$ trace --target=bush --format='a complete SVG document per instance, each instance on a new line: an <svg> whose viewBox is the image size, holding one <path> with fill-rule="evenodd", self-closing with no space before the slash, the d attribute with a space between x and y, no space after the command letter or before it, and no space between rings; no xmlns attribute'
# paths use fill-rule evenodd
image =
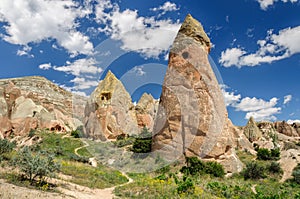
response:
<svg viewBox="0 0 300 199"><path fill-rule="evenodd" d="M193 181L191 181L193 180L185 176L183 177L183 181L180 181L178 182L177 191L178 194L184 193L193 194L195 189L195 186Z"/></svg>
<svg viewBox="0 0 300 199"><path fill-rule="evenodd" d="M0 156L4 154L4 153L8 153L10 152L15 148L16 144L15 142L10 142L9 140L5 139L0 139Z"/></svg>
<svg viewBox="0 0 300 199"><path fill-rule="evenodd" d="M85 163L89 163L89 158L85 157L82 157L75 154L69 154L69 159L77 162Z"/></svg>
<svg viewBox="0 0 300 199"><path fill-rule="evenodd" d="M264 148L259 148L257 151L257 159L260 160L278 160L280 157L280 150L279 148L271 149L271 150Z"/></svg>
<svg viewBox="0 0 300 199"><path fill-rule="evenodd" d="M250 179L259 179L267 177L265 175L265 168L257 163L258 162L251 162L246 164L246 167L243 171L243 175L245 180Z"/></svg>
<svg viewBox="0 0 300 199"><path fill-rule="evenodd" d="M279 163L275 162L270 162L272 163L268 166L267 167L268 171L275 174L276 173L282 173L283 172L281 168Z"/></svg>
<svg viewBox="0 0 300 199"><path fill-rule="evenodd" d="M54 162L53 156L48 154L43 154L40 152L36 154L33 154L29 148L25 146L17 155L17 156L14 161L14 166L16 166L31 183L32 184L38 177L40 181L44 181L44 178L48 176L52 177L54 176L54 172L59 171L60 167L60 165Z"/></svg>
<svg viewBox="0 0 300 199"><path fill-rule="evenodd" d="M31 137L35 136L36 132L34 129L31 129L29 132L28 137L33 138Z"/></svg>
<svg viewBox="0 0 300 199"><path fill-rule="evenodd" d="M185 174L195 175L196 174L208 174L212 175L216 177L224 177L225 173L224 169L222 165L216 162L204 162L200 160L196 157L187 157L186 160L187 166L182 167L180 171Z"/></svg>
<svg viewBox="0 0 300 199"><path fill-rule="evenodd" d="M259 148L257 151L257 159L260 160L270 160L271 155L269 150L265 148Z"/></svg>
<svg viewBox="0 0 300 199"><path fill-rule="evenodd" d="M147 153L151 152L152 142L152 133L145 127L144 127L141 134L137 137L133 143L133 145L131 151L135 153Z"/></svg>
<svg viewBox="0 0 300 199"><path fill-rule="evenodd" d="M292 173L292 177L293 175L294 179L293 178L294 182L297 182L295 183L300 184L300 165L298 164L299 165L295 167Z"/></svg>

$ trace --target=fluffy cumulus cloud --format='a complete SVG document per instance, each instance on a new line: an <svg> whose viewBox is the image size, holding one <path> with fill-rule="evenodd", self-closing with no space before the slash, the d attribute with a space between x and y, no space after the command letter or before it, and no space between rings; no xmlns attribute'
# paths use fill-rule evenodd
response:
<svg viewBox="0 0 300 199"><path fill-rule="evenodd" d="M253 97L252 98L248 97L242 98L240 94L236 94L235 92L230 92L226 90L230 89L227 87L221 86L224 98L225 98L226 106L234 107L236 111L241 111L246 113L245 118L245 119L249 119L252 116L255 120L259 121L266 120L276 120L276 116L275 115L280 113L281 109L278 105L278 98L272 98L269 100L260 99Z"/></svg>
<svg viewBox="0 0 300 199"><path fill-rule="evenodd" d="M5 27L6 34L2 36L5 41L14 44L26 46L32 43L37 43L49 39L55 39L59 45L65 48L68 52L74 56L78 54L91 54L93 50L93 45L89 40L89 38L76 30L77 24L76 19L83 17L88 13L86 9L84 9L72 0L57 0L53 1L45 0L0 0L0 21L6 23Z"/></svg>
<svg viewBox="0 0 300 199"><path fill-rule="evenodd" d="M227 49L221 53L221 58L219 59L219 63L226 67L237 66L237 67L248 66L256 66L265 63L270 63L287 58L295 54L300 53L300 46L298 45L300 42L300 26L295 27L283 29L277 33L279 34L273 33L273 30L269 30L267 36L264 40L258 40L257 42L258 46L258 50L254 53L249 53L241 47L238 47Z"/></svg>
<svg viewBox="0 0 300 199"><path fill-rule="evenodd" d="M292 95L288 95L284 97L284 100L283 104L288 104L292 99Z"/></svg>
<svg viewBox="0 0 300 199"><path fill-rule="evenodd" d="M47 63L39 65L39 69L44 70L48 70L52 68L52 67L51 63Z"/></svg>
<svg viewBox="0 0 300 199"><path fill-rule="evenodd" d="M257 1L260 5L261 9L266 10L267 10L268 7L273 5L275 2L280 1L280 0L261 0L257 0ZM298 0L281 0L282 1L282 2L287 3L289 2L294 3L298 2Z"/></svg>
<svg viewBox="0 0 300 199"><path fill-rule="evenodd" d="M179 10L178 6L176 4L169 1L166 2L162 5L158 7L154 8L152 8L149 10L156 11L162 11L162 14L161 12L160 16L166 14L168 12L175 11Z"/></svg>
<svg viewBox="0 0 300 199"><path fill-rule="evenodd" d="M95 75L99 74L103 71L102 70L101 68L96 66L97 62L94 58L82 58L84 59L79 59L73 62L67 62L66 65L62 66L54 66L53 69L59 71L74 75L74 76L78 77L84 74Z"/></svg>
<svg viewBox="0 0 300 199"><path fill-rule="evenodd" d="M300 120L288 120L287 123L290 124L296 123L300 123Z"/></svg>
<svg viewBox="0 0 300 199"><path fill-rule="evenodd" d="M147 58L152 57L157 57L163 53L167 52L173 41L180 27L179 21L173 22L171 19L159 20L154 17L144 17L139 15L137 10L133 10L127 9L122 12L117 4L113 4L109 1L101 1L96 7L96 21L105 26L98 30L104 32L114 40L118 40L122 42L122 48L127 51L132 51L137 52L143 55Z"/></svg>

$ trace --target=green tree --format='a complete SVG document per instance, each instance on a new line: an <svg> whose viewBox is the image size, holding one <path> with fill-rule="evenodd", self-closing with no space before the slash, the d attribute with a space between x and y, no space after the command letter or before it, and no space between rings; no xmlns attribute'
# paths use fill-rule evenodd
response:
<svg viewBox="0 0 300 199"><path fill-rule="evenodd" d="M135 153L147 153L151 152L152 142L152 133L145 127L144 127L141 133L135 140L133 143L132 149L131 150Z"/></svg>
<svg viewBox="0 0 300 199"><path fill-rule="evenodd" d="M32 183L39 178L39 180L44 181L46 176L50 177L53 177L55 173L56 172L60 170L60 165L54 161L54 159L52 155L48 154L43 154L40 152L36 153L38 154L33 154L31 150L27 147L25 147L19 151L16 158L15 157L14 164L15 166L20 169L20 170L27 179Z"/></svg>

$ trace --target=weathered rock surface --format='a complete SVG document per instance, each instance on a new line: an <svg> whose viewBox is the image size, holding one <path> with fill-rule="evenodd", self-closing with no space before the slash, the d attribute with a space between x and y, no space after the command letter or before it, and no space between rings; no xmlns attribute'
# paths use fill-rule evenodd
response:
<svg viewBox="0 0 300 199"><path fill-rule="evenodd" d="M0 133L2 137L6 137L12 134L15 135L26 135L32 129L41 128L39 129L48 128L49 130L60 131L69 131L83 124L78 119L83 117L82 110L85 105L85 98L79 96L75 96L71 93L61 88L45 78L34 76L32 77L5 79L0 80ZM76 106L73 104L75 98L76 100Z"/></svg>
<svg viewBox="0 0 300 199"><path fill-rule="evenodd" d="M109 71L104 79L105 80L100 81L99 85L91 95L86 106L85 111L85 119L84 123L85 129L85 133L90 137L104 141L108 139L116 139L118 135L129 134L138 134L139 130L133 103L129 94L124 87L120 80L117 79L114 74Z"/></svg>
<svg viewBox="0 0 300 199"><path fill-rule="evenodd" d="M274 124L275 128L279 133L289 136L293 137L297 137L300 136L299 125L300 127L299 123L298 126L296 123L292 125L291 125L284 121L280 122L275 122Z"/></svg>
<svg viewBox="0 0 300 199"><path fill-rule="evenodd" d="M218 82L208 60L208 56L211 46L210 41L203 29L200 23L188 15L182 25L170 51L168 69L165 77L154 129L153 144L153 151L158 153L168 160L175 160L183 156L196 156L205 159L213 159L223 164L228 172L239 172L242 168L242 164L234 153L234 147L251 147L251 145L241 131L234 127L228 117L222 93L219 87Z"/></svg>
<svg viewBox="0 0 300 199"><path fill-rule="evenodd" d="M251 118L249 119L247 124L244 129L244 133L246 137L247 137L250 142L258 141L262 136L262 133L256 124L256 122L255 122L253 117L249 117Z"/></svg>
<svg viewBox="0 0 300 199"><path fill-rule="evenodd" d="M137 104L135 108L136 111L137 121L139 128L147 127L151 132L153 131L154 121L157 112L158 106L158 101L154 99L152 95L150 94L144 93Z"/></svg>

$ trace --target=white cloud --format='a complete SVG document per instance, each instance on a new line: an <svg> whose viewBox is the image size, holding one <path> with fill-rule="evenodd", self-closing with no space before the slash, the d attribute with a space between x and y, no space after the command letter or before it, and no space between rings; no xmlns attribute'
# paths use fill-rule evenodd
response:
<svg viewBox="0 0 300 199"><path fill-rule="evenodd" d="M166 14L168 12L175 11L179 10L178 6L174 3L172 3L169 1L166 2L162 5L158 7L154 8L152 8L149 10L156 11L162 11L162 12L159 16Z"/></svg>
<svg viewBox="0 0 300 199"><path fill-rule="evenodd" d="M20 56L25 56L25 55L29 57L34 57L34 55L30 54L30 52L32 49L33 48L26 45L22 47L22 49L17 51L17 55Z"/></svg>
<svg viewBox="0 0 300 199"><path fill-rule="evenodd" d="M71 74L78 77L79 76L83 74L89 74L96 75L101 73L102 71L102 69L101 68L96 66L97 62L94 58L89 58L85 59L79 59L73 62L74 63L69 62L65 63L67 64L63 66L54 66L53 69L59 71L65 72L66 73Z"/></svg>
<svg viewBox="0 0 300 199"><path fill-rule="evenodd" d="M146 75L146 73L143 69L145 68L142 66L136 66L133 68L133 72L138 76L142 76Z"/></svg>
<svg viewBox="0 0 300 199"><path fill-rule="evenodd" d="M225 86L226 85L221 85L221 89L223 93L223 95L225 99L226 106L234 107L236 111L241 111L246 113L245 118L245 119L249 119L252 116L255 120L259 121L266 120L276 120L276 116L275 115L280 113L281 109L281 108L277 106L278 98L273 98L268 101L262 99L258 99L254 97L252 98L248 97L242 98L240 94L235 94L235 92L228 92L229 87Z"/></svg>
<svg viewBox="0 0 300 199"><path fill-rule="evenodd" d="M88 37L77 31L76 28L79 24L75 20L89 13L75 2L71 0L57 0L53 1L45 0L0 0L0 21L8 23L4 26L6 33L2 38L6 41L13 44L22 45L26 46L32 43L38 43L44 40L51 39L55 39L59 45L65 48L68 52L74 56L78 54L91 54L93 50L93 46Z"/></svg>
<svg viewBox="0 0 300 199"><path fill-rule="evenodd" d="M52 69L52 67L51 63L47 63L39 65L39 68L43 70L49 70L51 67Z"/></svg>
<svg viewBox="0 0 300 199"><path fill-rule="evenodd" d="M288 120L287 123L290 124L296 123L300 123L300 120Z"/></svg>
<svg viewBox="0 0 300 199"><path fill-rule="evenodd" d="M70 82L74 83L74 87L72 87L72 90L81 90L88 89L92 87L96 86L100 83L97 81L91 80L84 78L77 77L70 81Z"/></svg>
<svg viewBox="0 0 300 199"><path fill-rule="evenodd" d="M275 98L270 99L270 101L266 101L262 99L258 99L254 97L253 98L247 97L243 98L235 107L238 111L242 111L246 112L253 111L258 111L258 110L271 108L277 105L277 103L278 99L274 97Z"/></svg>
<svg viewBox="0 0 300 199"><path fill-rule="evenodd" d="M100 23L105 26L99 30L104 32L112 38L112 39L122 41L122 48L127 51L132 51L137 52L145 56L146 58L153 57L157 58L158 56L167 52L171 45L180 27L179 21L175 22L168 19L166 20L157 20L153 17L143 17L139 15L137 10L131 10L127 9L121 12L119 6L115 4L111 4L110 1L104 1L97 6L96 9L97 10L96 15L98 23Z"/></svg>
<svg viewBox="0 0 300 199"><path fill-rule="evenodd" d="M259 47L255 53L249 53L240 47L236 48L227 49L221 53L221 58L219 59L219 63L226 67L235 66L239 67L246 66L255 66L259 65L263 63L270 63L287 58L295 54L300 53L300 45L298 45L300 42L300 26L280 30L278 34L274 34L273 30L269 30L267 36L264 40L258 40L257 43Z"/></svg>
<svg viewBox="0 0 300 199"><path fill-rule="evenodd" d="M272 5L276 2L280 0L257 0L257 1L260 5L261 9L266 10L267 10L268 7ZM299 0L281 0L282 2L286 3L288 2L295 3Z"/></svg>
<svg viewBox="0 0 300 199"><path fill-rule="evenodd" d="M288 104L292 99L292 95L288 95L284 97L284 100L283 104Z"/></svg>

